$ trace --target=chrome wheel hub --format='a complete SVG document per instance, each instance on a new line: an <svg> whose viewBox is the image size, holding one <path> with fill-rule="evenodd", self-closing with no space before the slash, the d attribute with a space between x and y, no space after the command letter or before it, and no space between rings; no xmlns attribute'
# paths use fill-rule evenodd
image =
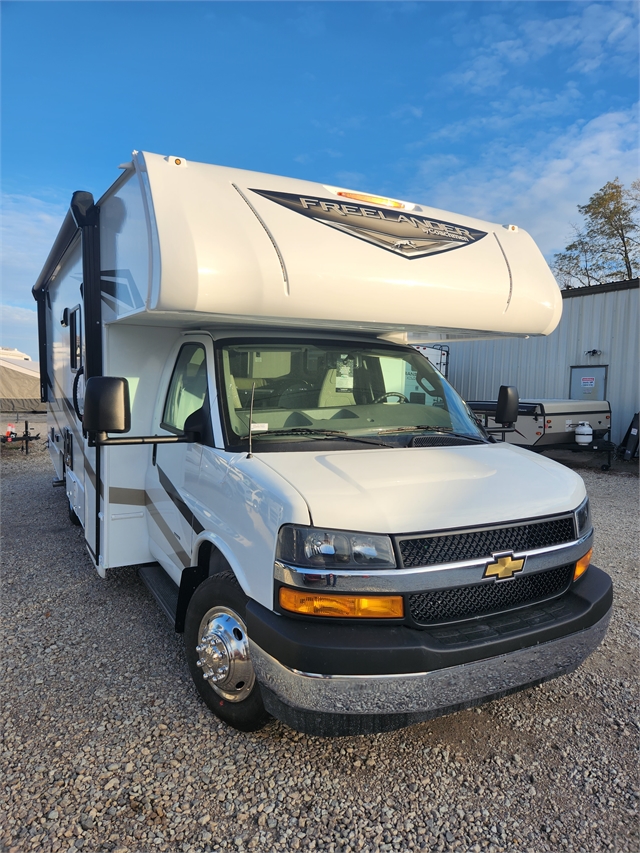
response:
<svg viewBox="0 0 640 853"><path fill-rule="evenodd" d="M196 665L201 668L203 677L213 690L228 701L237 702L241 701L249 696L255 681L255 676L249 655L249 643L245 625L241 618L232 610L221 607L214 607L206 613L201 622L198 635L199 643L196 647L198 658Z"/></svg>

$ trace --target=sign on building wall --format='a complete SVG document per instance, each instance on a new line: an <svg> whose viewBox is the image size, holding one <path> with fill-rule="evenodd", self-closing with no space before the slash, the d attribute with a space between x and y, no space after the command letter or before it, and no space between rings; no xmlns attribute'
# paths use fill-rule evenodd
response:
<svg viewBox="0 0 640 853"><path fill-rule="evenodd" d="M604 401L606 397L607 366L598 366L589 365L585 366L573 366L570 368L571 372L570 387L570 399L576 400L597 401Z"/></svg>

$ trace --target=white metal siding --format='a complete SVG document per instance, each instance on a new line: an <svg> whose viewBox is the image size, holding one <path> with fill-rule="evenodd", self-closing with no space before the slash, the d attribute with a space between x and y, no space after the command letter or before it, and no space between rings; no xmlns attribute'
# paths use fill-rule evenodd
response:
<svg viewBox="0 0 640 853"><path fill-rule="evenodd" d="M511 339L450 343L449 380L466 400L495 400L501 383L516 385L521 398L569 399L570 367L578 365L608 365L606 397L612 407L612 439L617 443L621 441L634 413L640 410L639 367L640 346L638 287L597 293L588 293L563 300L563 316L557 329L548 338ZM602 351L599 356L589 356L584 353L592 348Z"/></svg>

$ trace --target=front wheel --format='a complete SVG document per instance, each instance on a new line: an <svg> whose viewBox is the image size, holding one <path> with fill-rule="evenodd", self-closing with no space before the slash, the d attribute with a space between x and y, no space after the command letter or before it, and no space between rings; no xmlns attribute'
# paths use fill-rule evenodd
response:
<svg viewBox="0 0 640 853"><path fill-rule="evenodd" d="M241 731L255 731L263 727L270 718L263 705L258 683L250 659L248 637L244 620L247 598L232 572L221 572L210 577L197 588L192 597L186 612L184 639L188 664L195 686L210 710L224 722Z"/></svg>

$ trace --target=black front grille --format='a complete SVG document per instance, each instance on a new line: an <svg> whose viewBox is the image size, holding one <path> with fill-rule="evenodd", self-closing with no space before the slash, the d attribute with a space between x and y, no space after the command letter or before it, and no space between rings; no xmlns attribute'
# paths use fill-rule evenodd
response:
<svg viewBox="0 0 640 853"><path fill-rule="evenodd" d="M450 534L445 534L416 538L398 539L398 546L402 560L403 567L408 568L469 560L489 558L495 553L503 551L522 552L570 542L575 540L573 516L566 517L521 525Z"/></svg>
<svg viewBox="0 0 640 853"><path fill-rule="evenodd" d="M553 569L529 575L520 576L509 580L485 582L470 586L457 587L409 595L409 606L410 614L415 623L422 625L442 624L448 621L463 620L537 602L559 596L568 588L573 576L574 563Z"/></svg>

